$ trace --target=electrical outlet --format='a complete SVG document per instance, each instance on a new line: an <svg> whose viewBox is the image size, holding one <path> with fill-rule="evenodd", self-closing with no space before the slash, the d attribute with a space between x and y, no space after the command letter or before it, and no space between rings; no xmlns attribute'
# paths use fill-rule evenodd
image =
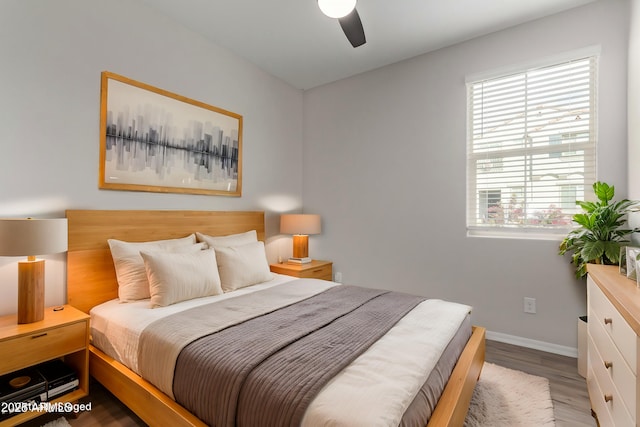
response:
<svg viewBox="0 0 640 427"><path fill-rule="evenodd" d="M334 281L338 283L342 283L342 273L340 272L336 272L335 275Z"/></svg>
<svg viewBox="0 0 640 427"><path fill-rule="evenodd" d="M534 298L528 297L524 297L524 311L525 313L536 314L536 299Z"/></svg>

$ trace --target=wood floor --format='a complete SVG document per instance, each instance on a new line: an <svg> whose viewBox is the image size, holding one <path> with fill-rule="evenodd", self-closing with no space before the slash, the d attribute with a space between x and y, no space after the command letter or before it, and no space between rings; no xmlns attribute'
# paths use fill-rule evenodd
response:
<svg viewBox="0 0 640 427"><path fill-rule="evenodd" d="M597 426L591 415L585 379L578 375L576 359L544 352L487 340L486 361L509 368L523 371L533 375L543 376L549 379L556 420L557 427L568 427ZM127 427L146 426L143 422L98 383L92 382L90 386L91 395L83 401L92 402L92 410L81 414L75 419L68 417L70 424L74 427ZM26 427L37 427L56 417L51 414L31 421L22 426Z"/></svg>

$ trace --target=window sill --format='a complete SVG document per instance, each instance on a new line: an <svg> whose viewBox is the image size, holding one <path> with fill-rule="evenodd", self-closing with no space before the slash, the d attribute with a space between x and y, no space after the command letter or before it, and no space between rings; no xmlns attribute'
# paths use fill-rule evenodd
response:
<svg viewBox="0 0 640 427"><path fill-rule="evenodd" d="M547 230L533 229L489 229L467 228L467 237L490 238L518 239L533 240L539 240L562 241L567 234L571 231L572 228Z"/></svg>

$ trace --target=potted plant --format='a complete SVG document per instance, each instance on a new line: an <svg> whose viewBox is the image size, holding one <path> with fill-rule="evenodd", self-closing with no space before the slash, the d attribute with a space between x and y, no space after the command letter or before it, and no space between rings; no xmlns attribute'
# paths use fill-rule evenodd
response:
<svg viewBox="0 0 640 427"><path fill-rule="evenodd" d="M579 227L571 230L561 243L559 249L559 254L563 255L568 252L572 252L571 262L575 265L575 274L577 278L584 278L587 273L587 263L618 265L621 247L629 243L627 237L631 234L640 230L626 228L627 214L636 210L639 202L625 199L618 202L612 202L615 192L614 187L602 182L595 182L592 186L598 202L576 201L584 212L573 215L572 219ZM586 373L586 328L587 316L581 316L578 320L578 373L584 377Z"/></svg>
<svg viewBox="0 0 640 427"><path fill-rule="evenodd" d="M584 212L573 215L572 220L580 226L570 231L560 244L559 254L563 255L567 252L573 252L571 261L576 267L575 274L577 278L585 278L587 271L585 266L589 263L618 265L621 246L625 246L630 241L626 237L640 229L631 229L625 228L628 213L636 211L640 202L625 199L618 202L612 202L615 193L614 187L602 182L595 182L592 187L599 202L576 201L576 204L580 205Z"/></svg>

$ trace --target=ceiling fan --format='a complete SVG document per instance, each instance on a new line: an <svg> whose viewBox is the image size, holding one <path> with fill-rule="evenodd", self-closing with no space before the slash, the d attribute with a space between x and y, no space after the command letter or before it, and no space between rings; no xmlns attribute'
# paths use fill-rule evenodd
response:
<svg viewBox="0 0 640 427"><path fill-rule="evenodd" d="M366 43L366 40L361 20L355 6L357 0L318 0L318 6L325 15L329 17L338 19L339 23L347 38L354 48L358 47Z"/></svg>

